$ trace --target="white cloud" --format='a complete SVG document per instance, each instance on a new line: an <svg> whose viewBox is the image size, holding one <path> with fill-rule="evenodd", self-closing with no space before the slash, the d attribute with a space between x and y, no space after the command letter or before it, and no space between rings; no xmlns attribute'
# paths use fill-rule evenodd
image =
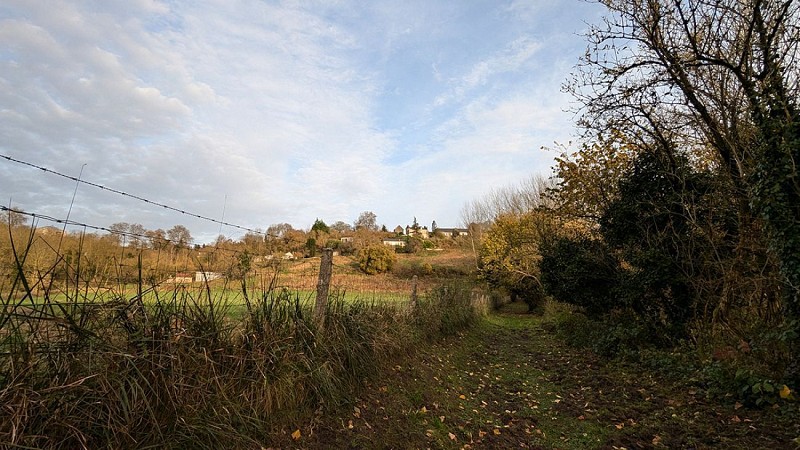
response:
<svg viewBox="0 0 800 450"><path fill-rule="evenodd" d="M528 37L520 37L510 43L498 53L476 63L467 74L460 78L451 82L453 86L449 91L437 97L434 101L435 106L441 106L453 101L458 101L463 99L465 95L476 88L487 84L492 77L501 74L515 72L524 68L542 45Z"/></svg>
<svg viewBox="0 0 800 450"><path fill-rule="evenodd" d="M374 210L380 222L393 226L417 215L421 222L436 218L443 226L454 221L463 202L498 183L520 179L546 163L537 148L568 133L568 122L559 111L564 99L554 93L564 68L553 64L550 41L534 33L542 19L540 11L520 18L517 3L353 2L262 2L243 0L201 2L140 0L122 2L53 0L49 2L6 1L0 8L0 151L76 176L85 162L85 179L213 217L225 212L228 221L261 228L278 221L307 227L314 218L351 221L363 210ZM99 226L119 221L140 222L150 229L184 223L198 235L214 236L219 226L196 221L88 187L80 187L74 215ZM31 210L63 216L74 186L68 181L0 162L0 194Z"/></svg>

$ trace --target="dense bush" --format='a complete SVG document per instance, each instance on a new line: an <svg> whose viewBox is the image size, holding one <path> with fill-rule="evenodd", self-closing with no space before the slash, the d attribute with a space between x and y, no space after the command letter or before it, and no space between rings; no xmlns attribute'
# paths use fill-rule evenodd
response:
<svg viewBox="0 0 800 450"><path fill-rule="evenodd" d="M360 269L365 273L370 275L387 272L391 270L396 260L396 256L393 250L387 246L378 244L374 244L363 248L358 253L358 264Z"/></svg>
<svg viewBox="0 0 800 450"><path fill-rule="evenodd" d="M542 259L540 264L543 282L548 293L561 302L572 304L584 308L587 314L593 317L597 317L612 310L623 306L616 297L616 291L619 284L620 274L619 263L602 241L585 237L555 237L545 240L542 246Z"/></svg>
<svg viewBox="0 0 800 450"><path fill-rule="evenodd" d="M524 300L531 312L540 310L546 297L541 279L539 262L540 258L540 244L546 235L552 231L553 227L550 215L545 210L536 210L521 214L508 214L498 217L482 238L480 253L480 274L482 279L494 287L506 290L514 300Z"/></svg>
<svg viewBox="0 0 800 450"><path fill-rule="evenodd" d="M617 198L607 208L600 220L602 234L608 244L620 251L629 267L621 281L619 293L641 315L654 323L658 323L676 333L684 333L686 324L694 316L695 297L689 278L701 266L699 250L707 241L699 242L697 237L699 224L709 224L718 219L712 212L707 196L714 191L709 175L692 168L686 158L679 155L661 156L644 152L637 157L630 171L620 180Z"/></svg>
<svg viewBox="0 0 800 450"><path fill-rule="evenodd" d="M574 347L591 349L595 354L607 357L626 357L637 354L643 349L653 348L666 342L654 330L635 316L630 314L620 313L601 319L593 319L579 313L563 314L555 320L554 328L557 334L568 344Z"/></svg>

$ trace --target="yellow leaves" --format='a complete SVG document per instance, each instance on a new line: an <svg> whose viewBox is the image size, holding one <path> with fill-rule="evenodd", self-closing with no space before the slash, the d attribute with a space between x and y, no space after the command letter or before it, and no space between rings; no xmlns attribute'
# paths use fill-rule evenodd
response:
<svg viewBox="0 0 800 450"><path fill-rule="evenodd" d="M782 389L779 392L780 398L785 399L790 399L791 396L792 398L792 391L787 385L783 385Z"/></svg>
<svg viewBox="0 0 800 450"><path fill-rule="evenodd" d="M293 440L299 440L301 437L301 431L298 429L292 433L291 436Z"/></svg>
<svg viewBox="0 0 800 450"><path fill-rule="evenodd" d="M459 395L459 399L464 400L466 399L466 396L464 394L460 394L462 395Z"/></svg>
<svg viewBox="0 0 800 450"><path fill-rule="evenodd" d="M493 434L496 435L500 435L501 433L502 432L498 429L497 428L493 429Z"/></svg>

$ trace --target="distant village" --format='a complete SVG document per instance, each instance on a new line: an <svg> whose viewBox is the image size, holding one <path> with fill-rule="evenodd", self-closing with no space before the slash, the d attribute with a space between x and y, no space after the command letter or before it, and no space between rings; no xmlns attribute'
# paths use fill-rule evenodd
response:
<svg viewBox="0 0 800 450"><path fill-rule="evenodd" d="M422 239L428 239L433 236L443 238L454 238L462 236L469 236L468 230L463 228L444 228L438 227L435 221L433 222L430 230L425 226L419 226L415 220L413 225L406 225L405 228L399 225L392 230L396 236L392 237L387 237L382 240L384 245L396 247L406 247L409 237L416 237Z"/></svg>
<svg viewBox="0 0 800 450"><path fill-rule="evenodd" d="M249 233L237 240L221 236L212 244L193 244L191 235L186 227L178 225L168 230L149 230L138 224L117 223L102 229L109 233L68 232L52 226L38 227L35 232L44 242L67 238L66 251L73 251L71 247L79 246L94 257L117 254L119 247L124 249L122 259L150 261L156 269L151 275L171 283L207 282L230 276L232 268L236 267L235 259L242 251L252 256L248 263L265 265L278 260L292 260L315 256L322 248L332 248L335 255L354 255L364 246L380 243L402 253L413 253L426 250L440 250L449 246L446 241L470 236L468 228L439 227L434 220L430 227L419 225L415 217L411 225L397 226L393 229L379 228L373 223L368 226L347 226L340 229L326 226L319 218L311 230L297 230L286 224L278 224L277 230L270 230L266 233ZM135 270L138 263L121 261L118 266L120 276L135 280L138 275ZM198 261L197 267L191 267L190 261Z"/></svg>

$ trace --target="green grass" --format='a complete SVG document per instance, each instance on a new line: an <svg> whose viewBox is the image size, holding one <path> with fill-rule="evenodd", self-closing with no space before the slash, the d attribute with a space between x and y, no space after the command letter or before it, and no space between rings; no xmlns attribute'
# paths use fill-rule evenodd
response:
<svg viewBox="0 0 800 450"><path fill-rule="evenodd" d="M416 309L398 308L403 296L332 292L326 315L317 321L311 306L314 293L253 285L244 292L220 281L204 285L170 286L120 285L110 291L96 288L56 290L53 284L49 295L35 296L29 282L21 273L0 284L0 405L0 447L57 448L138 448L153 445L180 448L256 448L269 446L276 432L300 419L351 401L355 391L387 362L433 339L468 325L476 313L472 307L469 287L441 289L423 295ZM78 285L91 286L94 280L82 280Z"/></svg>
<svg viewBox="0 0 800 450"><path fill-rule="evenodd" d="M240 288L235 288L226 283L214 282L205 287L202 283L182 284L169 284L154 288L143 288L142 301L144 305L152 306L170 297L186 297L194 301L203 298L205 303L210 298L213 303L224 309L231 318L239 318L247 312L245 296ZM73 304L77 302L89 305L118 301L131 301L138 298L139 287L135 285L125 285L116 289L98 289L67 293L55 290L47 295L28 295L13 303L18 307L33 307L49 304ZM395 292L382 292L376 291L364 292L338 290L333 286L330 297L347 304L364 303L376 306L407 306L410 300L410 294L403 294ZM280 288L279 291L286 292L289 296L299 298L309 309L316 295L316 291L298 289ZM247 297L256 299L270 294L270 288L256 288L248 287Z"/></svg>
<svg viewBox="0 0 800 450"><path fill-rule="evenodd" d="M472 327L420 350L409 358L378 373L354 402L334 413L297 425L304 437L297 442L277 440L275 446L313 448L433 448L450 449L477 448L547 448L570 449L617 448L795 448L800 432L796 409L787 404L778 409L753 410L704 395L702 389L687 380L665 378L644 367L598 357L587 350L568 347L547 325L550 318L525 314L526 304L511 304L501 314L492 314Z"/></svg>

